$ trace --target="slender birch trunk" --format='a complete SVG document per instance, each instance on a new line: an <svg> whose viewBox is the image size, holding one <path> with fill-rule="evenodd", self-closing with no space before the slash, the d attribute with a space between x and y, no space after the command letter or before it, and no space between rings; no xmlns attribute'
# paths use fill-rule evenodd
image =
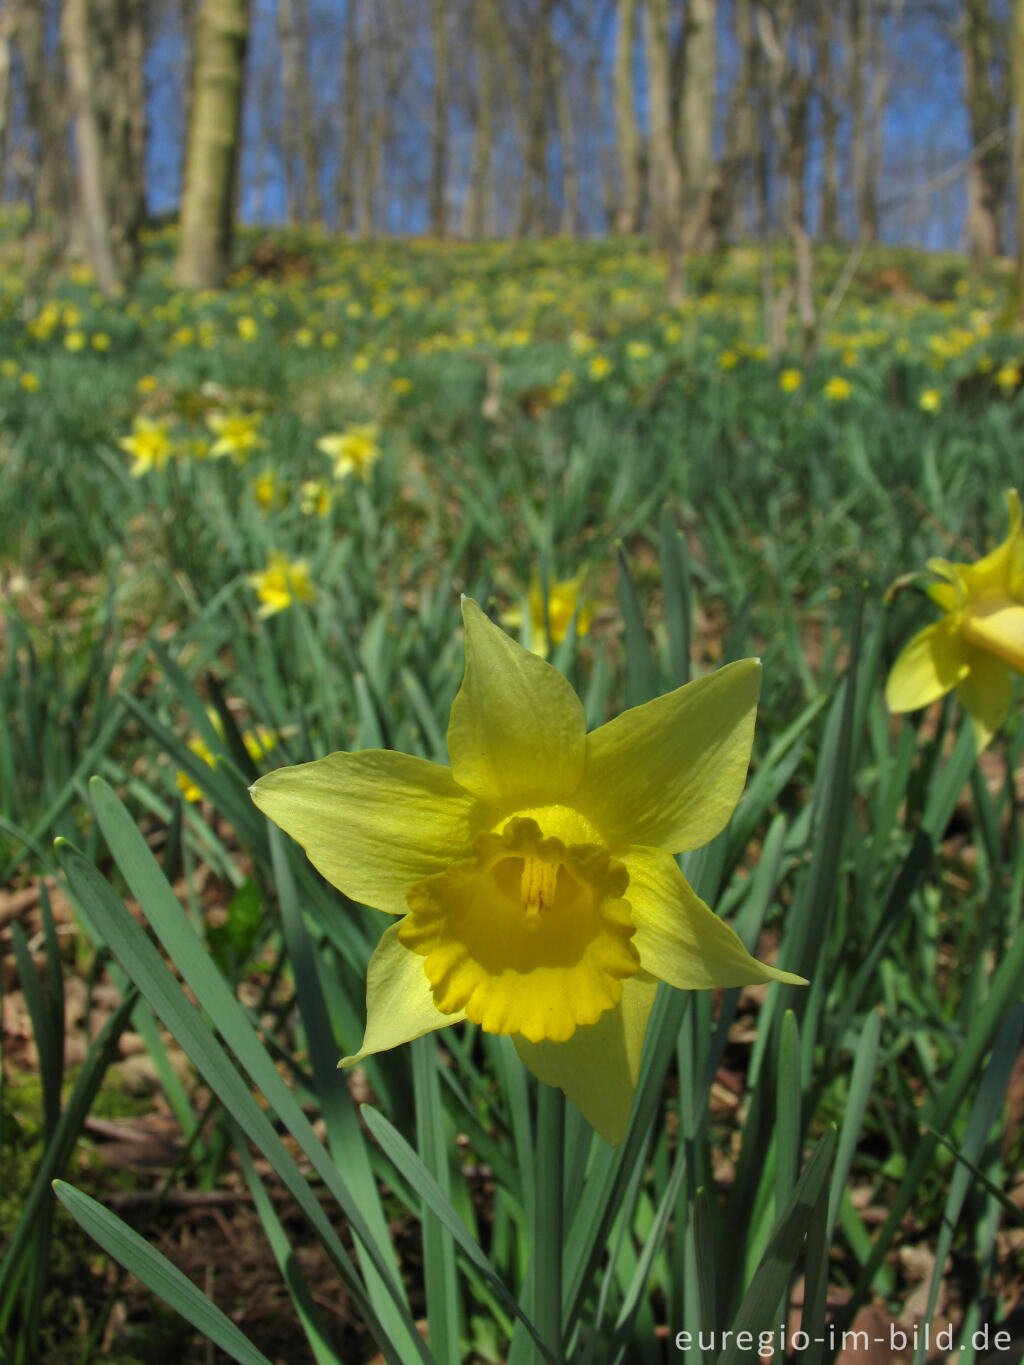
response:
<svg viewBox="0 0 1024 1365"><path fill-rule="evenodd" d="M197 18L195 49L195 85L180 222L180 239L176 278L184 288L205 289L222 287L229 269L234 219L234 204L241 129L241 116L249 22L249 0L203 0Z"/></svg>
<svg viewBox="0 0 1024 1365"><path fill-rule="evenodd" d="M515 236L534 236L541 230L544 222L547 193L547 132L546 103L549 61L551 0L542 0L530 52L526 121L526 140L524 150L524 171Z"/></svg>
<svg viewBox="0 0 1024 1365"><path fill-rule="evenodd" d="M348 0L346 8L344 44L343 141L340 155L336 191L339 232L343 235L352 230L354 216L356 149L360 100L360 56L358 42L358 22L359 0Z"/></svg>
<svg viewBox="0 0 1024 1365"><path fill-rule="evenodd" d="M816 57L817 79L821 112L822 172L820 211L820 237L828 243L839 240L839 167L838 161L839 101L836 86L836 72L832 49L834 34L835 11L831 4L819 6L816 15Z"/></svg>
<svg viewBox="0 0 1024 1365"><path fill-rule="evenodd" d="M302 173L298 111L300 88L309 77L302 72L293 0L277 0L277 21L281 68L282 94L282 136L287 220L290 225L309 222L305 182Z"/></svg>
<svg viewBox="0 0 1024 1365"><path fill-rule="evenodd" d="M6 7L0 14L0 197L2 197L7 168L7 160L11 110L11 38L14 26L13 12Z"/></svg>
<svg viewBox="0 0 1024 1365"><path fill-rule="evenodd" d="M1016 218L1017 222L1016 247L1017 305L1018 316L1024 318L1024 0L1013 0L1010 22L1010 62L1013 132L1012 144L1013 172L1016 194Z"/></svg>
<svg viewBox="0 0 1024 1365"><path fill-rule="evenodd" d="M494 79L493 58L497 20L494 11L494 0L478 0L474 12L474 38L476 50L476 113L469 189L465 220L466 231L470 237L478 239L494 235L493 159L494 155L493 86Z"/></svg>
<svg viewBox="0 0 1024 1365"><path fill-rule="evenodd" d="M1004 136L1009 116L1009 94L1007 82L995 73L995 47L999 40L988 0L965 0L961 47L965 97L972 149L967 175L968 202L966 227L968 251L975 263L989 259L1000 251L1006 197L1008 164Z"/></svg>
<svg viewBox="0 0 1024 1365"><path fill-rule="evenodd" d="M551 55L551 75L554 95L559 142L562 186L562 206L559 228L562 235L575 237L579 228L579 180L576 155L576 144L563 59L557 47L553 45Z"/></svg>
<svg viewBox="0 0 1024 1365"><path fill-rule="evenodd" d="M109 216L103 174L103 152L94 94L94 74L90 49L90 17L88 0L65 0L61 21L61 42L64 58L75 143L77 180L77 196L86 249L100 289L108 295L117 292L122 285L111 244Z"/></svg>
<svg viewBox="0 0 1024 1365"><path fill-rule="evenodd" d="M683 82L680 104L680 146L682 150L682 166L684 238L687 249L702 249L708 247L715 181L714 138L717 0L689 0L686 12Z"/></svg>
<svg viewBox="0 0 1024 1365"><path fill-rule="evenodd" d="M618 0L613 76L613 91L617 154L621 189L615 220L615 232L624 235L634 234L639 226L642 194L640 136L636 118L633 73L633 56L636 37L636 0Z"/></svg>
<svg viewBox="0 0 1024 1365"><path fill-rule="evenodd" d="M670 79L669 18L667 0L646 0L644 29L647 64L650 137L649 142L648 188L652 221L652 236L656 247L666 255L669 268L668 290L670 301L679 302L685 291L683 270L681 219L682 191L681 171L673 134Z"/></svg>
<svg viewBox="0 0 1024 1365"><path fill-rule="evenodd" d="M434 57L434 75L429 208L430 231L435 238L443 239L447 234L446 188L448 165L449 63L446 0L432 0L432 30Z"/></svg>

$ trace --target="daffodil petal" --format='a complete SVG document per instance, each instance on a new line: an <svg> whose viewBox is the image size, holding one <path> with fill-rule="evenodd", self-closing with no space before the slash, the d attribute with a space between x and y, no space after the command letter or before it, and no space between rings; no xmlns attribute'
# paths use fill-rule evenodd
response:
<svg viewBox="0 0 1024 1365"><path fill-rule="evenodd" d="M947 693L967 674L969 667L964 646L952 621L945 619L927 627L912 638L895 661L886 683L886 702L890 712L901 713L920 709Z"/></svg>
<svg viewBox="0 0 1024 1365"><path fill-rule="evenodd" d="M957 608L957 591L952 583L944 582L928 584L925 590L929 598L944 612L951 613Z"/></svg>
<svg viewBox="0 0 1024 1365"><path fill-rule="evenodd" d="M956 695L971 719L978 751L982 752L1005 721L1012 698L1012 688L1009 669L1002 660L979 650L973 650L971 654L970 673L957 684Z"/></svg>
<svg viewBox="0 0 1024 1365"><path fill-rule="evenodd" d="M595 1024L578 1028L566 1042L554 1043L546 1041L531 1043L519 1035L514 1040L519 1059L543 1082L560 1088L596 1131L613 1147L622 1142L627 1130L639 1071L644 1037L657 988L657 980L642 971L624 982L620 1004L603 1014Z"/></svg>
<svg viewBox="0 0 1024 1365"><path fill-rule="evenodd" d="M1006 591L1020 567L1021 543L1021 511L1019 498L1014 488L1006 491L1006 499L1009 525L1007 538L985 556L973 563L959 566L966 586L971 596L981 598Z"/></svg>
<svg viewBox="0 0 1024 1365"><path fill-rule="evenodd" d="M465 678L452 706L448 735L448 748L454 780L485 802L499 803L506 809L556 802L573 793L583 773L586 722L582 703L565 677L542 659L524 649L490 621L474 600L463 599L466 657Z"/></svg>
<svg viewBox="0 0 1024 1365"><path fill-rule="evenodd" d="M639 707L632 708L588 736L584 777L572 804L599 829L608 843L656 846L675 852L700 846L713 839L728 821L742 792L749 764L761 670L757 659L738 661Z"/></svg>
<svg viewBox="0 0 1024 1365"><path fill-rule="evenodd" d="M997 656L1018 671L1024 672L1024 604L1004 598L980 602L977 607L965 612L961 628L964 638L977 647Z"/></svg>
<svg viewBox="0 0 1024 1365"><path fill-rule="evenodd" d="M689 885L672 856L658 849L634 848L618 854L629 872L628 896L635 928L634 941L644 970L678 989L726 988L775 980L804 986L804 978L760 962L749 954L736 933L715 915Z"/></svg>
<svg viewBox="0 0 1024 1365"><path fill-rule="evenodd" d="M399 924L392 924L383 934L370 960L367 976L367 1019L363 1042L358 1052L342 1059L339 1066L351 1066L369 1055L399 1046L427 1033L461 1021L466 1017L462 1012L443 1014L435 1005L432 992L424 970L423 958L405 948L398 937Z"/></svg>
<svg viewBox="0 0 1024 1365"><path fill-rule="evenodd" d="M351 898L392 914L406 914L406 889L415 882L443 870L449 863L468 854L480 825L489 818L478 802L456 784L449 769L420 758L390 751L368 750L355 753L339 752L309 763L278 769L260 778L250 790L257 807L303 846L311 861L327 879Z"/></svg>

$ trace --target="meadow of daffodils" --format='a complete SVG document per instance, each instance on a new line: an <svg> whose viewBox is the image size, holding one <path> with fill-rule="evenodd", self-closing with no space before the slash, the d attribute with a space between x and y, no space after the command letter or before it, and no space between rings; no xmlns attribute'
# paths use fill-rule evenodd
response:
<svg viewBox="0 0 1024 1365"><path fill-rule="evenodd" d="M960 258L879 252L843 285L844 252L821 251L816 344L767 343L763 254L745 246L691 264L686 302L667 307L663 266L641 243L352 244L306 235L243 238L229 290L191 296L173 286L174 237L154 232L132 293L106 300L83 268L45 279L12 221L0 236L0 833L6 1039L0 1336L17 1360L75 1345L134 1360L161 1299L219 1349L238 1360L604 1361L834 1359L869 1320L904 1361L982 1359L1022 1306L1022 1106L1024 537L1015 490L1024 485L1024 348L1005 271L974 277ZM234 1190L272 1269L274 1313L246 1315L254 1284L212 1250L224 1294L189 1254L201 1231L116 1199L155 1183L167 1191ZM178 1144L156 1176L105 1164L88 1116L104 1106L135 1123L160 1113ZM94 1024L76 1052L60 992L83 979ZM782 251L773 264L776 323L790 276ZM125 1057L149 1066L126 1099Z"/></svg>

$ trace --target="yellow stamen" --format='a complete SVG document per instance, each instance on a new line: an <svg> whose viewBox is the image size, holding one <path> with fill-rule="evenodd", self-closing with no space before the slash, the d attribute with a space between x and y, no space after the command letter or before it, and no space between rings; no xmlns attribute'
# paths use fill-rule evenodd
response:
<svg viewBox="0 0 1024 1365"><path fill-rule="evenodd" d="M523 868L520 881L520 903L526 919L527 927L534 930L540 927L541 912L553 909L555 899L559 865L528 857L523 860Z"/></svg>

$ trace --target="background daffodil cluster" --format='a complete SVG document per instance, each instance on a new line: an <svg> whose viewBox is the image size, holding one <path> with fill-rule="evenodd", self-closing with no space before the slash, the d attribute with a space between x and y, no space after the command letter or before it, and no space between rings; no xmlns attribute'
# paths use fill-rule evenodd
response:
<svg viewBox="0 0 1024 1365"><path fill-rule="evenodd" d="M1002 1326L1021 1283L1010 1210L1024 1150L1012 1104L1023 969L1018 521L1006 533L999 498L1020 482L1021 351L999 266L973 275L962 259L868 250L851 279L846 249L816 251L816 310L829 321L809 349L797 325L766 327L763 253L743 247L688 261L687 299L668 305L664 262L641 242L350 243L282 230L273 248L243 231L229 288L190 295L173 284L173 233L148 235L137 288L111 302L82 269L41 280L13 228L0 221L0 846L5 954L4 1172L7 1248L0 1252L0 1330L21 1320L5 1265L88 1314L109 1295L108 1271L69 1235L47 1243L34 1152L50 1153L65 1022L55 984L86 985L91 1031L71 1029L59 1093L68 1133L94 1083L114 1111L173 1125L183 1187L229 1191L217 1213L247 1257L227 1256L205 1205L183 1200L174 1219L261 1351L347 1358L518 1360L530 1351L536 1289L562 1305L564 1350L599 1361L611 1340L629 1360L710 1310L718 1327L774 1314L802 1279L806 1317L921 1303L922 1247L935 1257L929 1288L965 1320ZM114 1228L124 1174L86 1134L68 1175ZM328 881L247 796L250 784L288 806ZM127 1279L105 1341L132 1356L119 1322L161 1325ZM122 1085L116 1029L130 1025L142 1091ZM254 1279L289 1345L263 1338ZM788 296L794 262L776 245L776 303ZM885 589L913 568L928 597ZM281 1216L276 1180L307 1222ZM479 602L459 635L458 594ZM44 1311L45 1333L82 1329ZM771 980L774 963L811 984Z"/></svg>

